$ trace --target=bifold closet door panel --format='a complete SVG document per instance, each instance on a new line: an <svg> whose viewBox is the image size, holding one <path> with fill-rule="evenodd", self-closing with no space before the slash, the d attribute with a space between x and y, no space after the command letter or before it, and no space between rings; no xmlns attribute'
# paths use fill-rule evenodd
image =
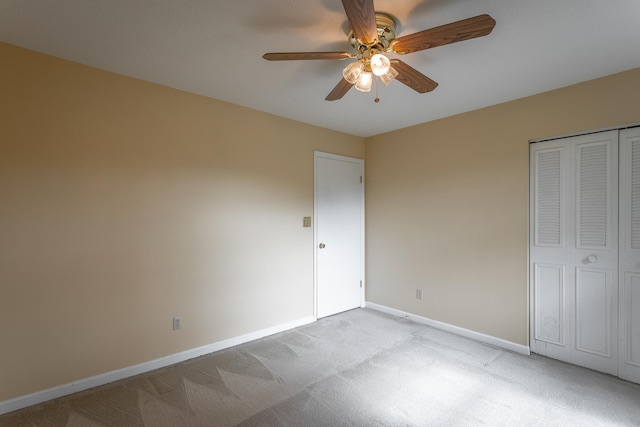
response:
<svg viewBox="0 0 640 427"><path fill-rule="evenodd" d="M571 193L573 197L569 214L571 219L571 252L569 268L574 272L573 282L569 289L569 301L572 314L572 346L571 362L589 368L615 375L618 371L618 130L591 134L570 138L572 166Z"/></svg>
<svg viewBox="0 0 640 427"><path fill-rule="evenodd" d="M573 272L567 268L570 258L568 213L570 201L570 146L566 141L560 140L530 145L530 169L532 174L530 186L530 204L532 211L530 226L531 243L530 248L530 282L532 286L533 315L531 347L534 352L564 361L570 362L570 312L566 309L568 294L568 285L572 279Z"/></svg>
<svg viewBox="0 0 640 427"><path fill-rule="evenodd" d="M620 131L620 233L619 237L620 293L620 353L619 376L624 379L640 383L640 127Z"/></svg>

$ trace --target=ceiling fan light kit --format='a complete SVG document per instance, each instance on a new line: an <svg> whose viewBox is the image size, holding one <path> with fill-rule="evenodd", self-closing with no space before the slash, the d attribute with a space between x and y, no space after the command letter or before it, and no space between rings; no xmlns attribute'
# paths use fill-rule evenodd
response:
<svg viewBox="0 0 640 427"><path fill-rule="evenodd" d="M312 52L266 53L262 58L272 61L287 60L356 59L343 69L343 78L325 99L329 101L341 99L354 84L357 90L367 92L371 90L374 76L378 76L385 86L395 79L419 93L425 93L434 90L438 84L411 66L395 58L390 60L385 54L389 53L406 54L487 35L491 33L495 25L495 20L488 15L481 15L397 38L396 33L396 21L390 14L375 12L373 0L341 0L350 25L349 42L356 53L342 52Z"/></svg>
<svg viewBox="0 0 640 427"><path fill-rule="evenodd" d="M343 75L344 79L351 84L355 84L356 88L363 92L370 92L373 80L373 76L378 76L386 87L398 74L396 70L392 68L389 59L381 53L373 54L370 59L362 58L347 65L343 71Z"/></svg>

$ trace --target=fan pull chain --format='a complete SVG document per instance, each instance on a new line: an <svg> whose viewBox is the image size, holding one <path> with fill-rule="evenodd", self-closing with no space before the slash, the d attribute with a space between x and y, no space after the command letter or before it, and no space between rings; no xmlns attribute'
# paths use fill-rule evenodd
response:
<svg viewBox="0 0 640 427"><path fill-rule="evenodd" d="M378 79L374 78L375 89L376 93L376 98L374 100L375 103L379 103L380 100L378 96Z"/></svg>

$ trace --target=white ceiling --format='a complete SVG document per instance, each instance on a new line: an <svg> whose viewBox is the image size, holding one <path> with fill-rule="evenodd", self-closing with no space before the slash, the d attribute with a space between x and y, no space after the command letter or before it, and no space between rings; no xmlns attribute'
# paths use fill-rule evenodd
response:
<svg viewBox="0 0 640 427"><path fill-rule="evenodd" d="M396 81L379 90L380 103L374 103L375 92L361 93L352 88L341 100L329 102L323 99L339 81L346 62L334 60L268 62L260 57L266 52L351 50L347 40L348 25L341 0L0 0L0 41L133 77L226 101L288 118L363 137L374 135L623 71L640 66L640 0L375 0L376 10L392 14L399 22L398 37L487 12L498 22L489 36L406 55L401 59L439 83L439 87L431 93L419 94Z"/></svg>

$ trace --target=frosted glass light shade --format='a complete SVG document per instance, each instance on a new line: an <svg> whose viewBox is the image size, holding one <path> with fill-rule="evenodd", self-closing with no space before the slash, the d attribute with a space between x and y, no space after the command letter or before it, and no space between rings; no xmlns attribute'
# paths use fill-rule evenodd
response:
<svg viewBox="0 0 640 427"><path fill-rule="evenodd" d="M373 76L371 72L366 71L361 73L355 85L356 89L363 92L369 92L371 89L373 78Z"/></svg>
<svg viewBox="0 0 640 427"><path fill-rule="evenodd" d="M397 77L398 73L394 68L390 67L387 73L384 74L380 76L380 78L385 86L386 86Z"/></svg>
<svg viewBox="0 0 640 427"><path fill-rule="evenodd" d="M361 60L356 61L351 63L344 68L343 72L343 76L347 82L354 85L364 70L365 66Z"/></svg>
<svg viewBox="0 0 640 427"><path fill-rule="evenodd" d="M390 63L389 59L385 56L381 54L376 54L371 57L370 62L371 69L373 73L377 76L381 76L389 72L390 67Z"/></svg>

